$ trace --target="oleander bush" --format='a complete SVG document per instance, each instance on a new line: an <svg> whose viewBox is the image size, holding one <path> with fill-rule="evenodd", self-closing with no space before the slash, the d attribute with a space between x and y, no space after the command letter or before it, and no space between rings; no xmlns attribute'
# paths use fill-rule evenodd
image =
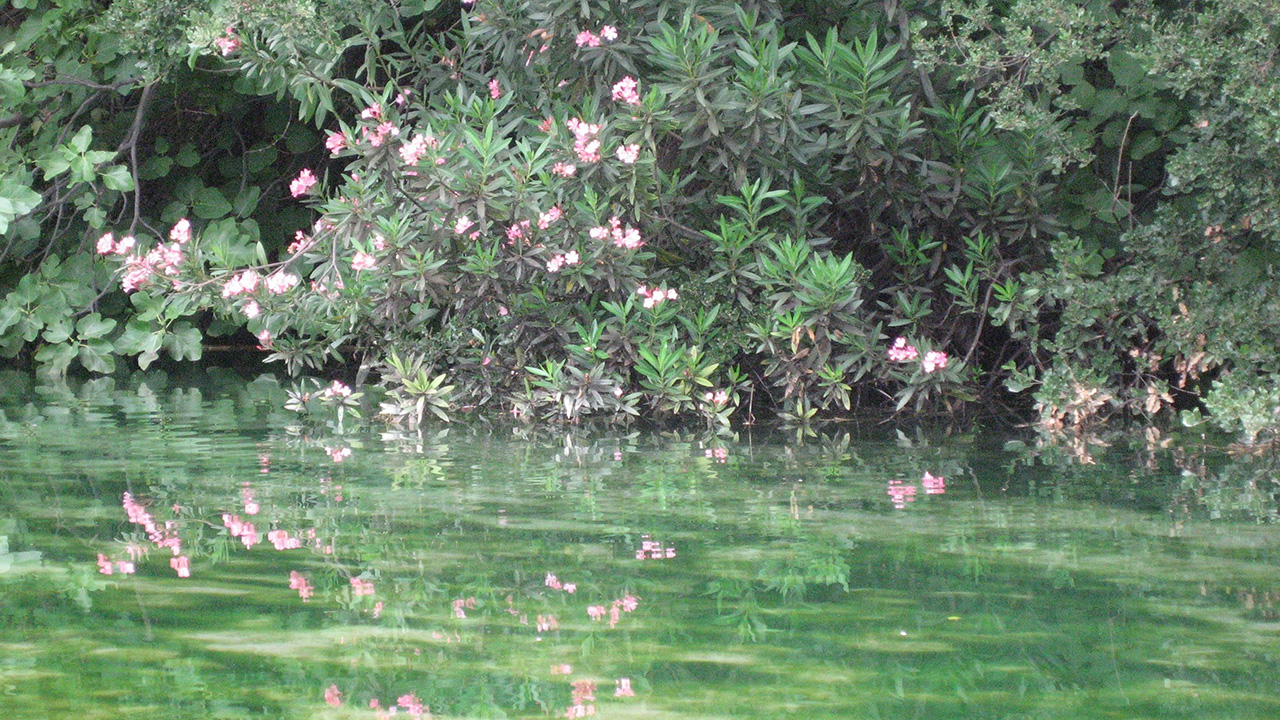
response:
<svg viewBox="0 0 1280 720"><path fill-rule="evenodd" d="M383 416L410 424L480 406L531 418L700 418L716 426L773 412L797 423L868 408L954 411L974 399L1027 391L1045 427L1078 427L1117 411L1151 417L1193 403L1223 368L1240 384L1275 366L1274 297L1272 90L1264 49L1276 31L1269 1L1229 0L1196 14L1141 1L1123 7L1067 0L1024 0L1004 5L927 1L898 3L486 0L474 3L181 2L24 2L5 11L0 89L16 110L0 126L14 149L0 156L1 350L52 371L111 372L118 360L196 359L211 341L257 345L292 373L327 373L346 364L384 385ZM1233 32L1258 40L1232 55L1221 39ZM298 388L299 408L315 393Z"/></svg>

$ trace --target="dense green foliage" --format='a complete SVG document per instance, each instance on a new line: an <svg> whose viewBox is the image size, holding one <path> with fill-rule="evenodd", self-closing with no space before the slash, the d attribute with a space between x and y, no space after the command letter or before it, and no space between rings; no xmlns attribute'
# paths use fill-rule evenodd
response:
<svg viewBox="0 0 1280 720"><path fill-rule="evenodd" d="M769 409L797 422L847 412L858 404L949 410L997 389L1029 390L1046 427L1077 427L1118 410L1147 418L1194 405L1253 441L1280 427L1272 394L1252 391L1280 361L1276 323L1275 92L1271 59L1280 7L1265 0L1225 0L1187 11L1148 1L1123 5L1067 0L902 3L487 0L468 8L436 3L218 2L30 2L12 5L0 31L0 89L13 111L0 125L13 150L0 155L0 232L4 232L0 351L28 354L49 371L111 372L118 356L196 358L213 337L255 337L294 373L349 359L377 372L390 394L383 412L403 422L494 402L518 415L573 420L592 414L702 417L716 425Z"/></svg>

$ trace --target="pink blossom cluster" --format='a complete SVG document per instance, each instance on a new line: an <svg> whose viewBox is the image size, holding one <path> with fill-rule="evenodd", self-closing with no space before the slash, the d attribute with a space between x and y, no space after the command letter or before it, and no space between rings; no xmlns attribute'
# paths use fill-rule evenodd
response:
<svg viewBox="0 0 1280 720"><path fill-rule="evenodd" d="M433 149L438 147L438 141L431 135L416 134L412 141L404 144L399 148L399 153L404 163L411 166L417 165L420 159L426 154L429 149Z"/></svg>
<svg viewBox="0 0 1280 720"><path fill-rule="evenodd" d="M538 615L536 618L536 628L538 633L547 632L558 629L559 625L557 619L552 615Z"/></svg>
<svg viewBox="0 0 1280 720"><path fill-rule="evenodd" d="M588 163L598 162L602 159L599 154L600 142L597 136L603 127L597 124L586 123L578 118L572 118L565 123L574 136L574 151L581 162Z"/></svg>
<svg viewBox="0 0 1280 720"><path fill-rule="evenodd" d="M905 508L906 503L914 501L917 489L914 485L903 485L901 481L896 479L888 480L887 492L895 508L900 509Z"/></svg>
<svg viewBox="0 0 1280 720"><path fill-rule="evenodd" d="M240 492L242 501L244 508L244 512L249 515L257 515L260 511L260 506L255 499L255 490L246 482L242 487Z"/></svg>
<svg viewBox="0 0 1280 720"><path fill-rule="evenodd" d="M705 457L711 459L716 463L723 463L727 462L728 452L727 448L720 447L716 448L706 448L704 452Z"/></svg>
<svg viewBox="0 0 1280 720"><path fill-rule="evenodd" d="M637 288L637 294L643 297L643 307L650 310L665 301L674 300L678 298L678 293L674 288L670 289L656 288L650 289L643 285Z"/></svg>
<svg viewBox="0 0 1280 720"><path fill-rule="evenodd" d="M620 101L626 104L633 105L641 105L641 99L638 93L638 82L632 76L626 76L613 86L611 96L614 101Z"/></svg>
<svg viewBox="0 0 1280 720"><path fill-rule="evenodd" d="M224 57L228 56L235 52L240 46L241 42L234 32L234 26L227 26L225 30L225 35L215 40L214 43L219 49L221 53Z"/></svg>
<svg viewBox="0 0 1280 720"><path fill-rule="evenodd" d="M130 493L125 492L122 497L122 505L129 521L134 524L141 525L146 532L149 540L159 548L169 548L173 555L179 555L181 551L181 541L176 532L176 522L167 520L162 526L157 523L152 515L140 504L136 502Z"/></svg>
<svg viewBox="0 0 1280 720"><path fill-rule="evenodd" d="M947 365L948 358L946 353L938 351L931 351L926 353L922 360L922 368L925 373L931 373L937 370L945 368Z"/></svg>
<svg viewBox="0 0 1280 720"><path fill-rule="evenodd" d="M576 174L576 165L558 162L552 166L552 173L558 176L567 178L572 177Z"/></svg>
<svg viewBox="0 0 1280 720"><path fill-rule="evenodd" d="M919 354L917 349L913 346L908 344L906 339L898 336L887 352L888 359L894 362L904 362L914 360ZM948 358L946 352L936 351L931 351L924 354L921 363L922 368L925 373L932 373L947 366Z"/></svg>
<svg viewBox="0 0 1280 720"><path fill-rule="evenodd" d="M570 719L591 716L595 714L595 695L596 685L594 681L584 679L571 682L573 688L571 704L567 709L565 717Z"/></svg>
<svg viewBox="0 0 1280 720"><path fill-rule="evenodd" d="M637 249L644 244L638 230L629 226L624 230L618 217L610 217L609 226L597 226L590 229L588 234L594 239L604 239L611 238L616 247L628 249Z"/></svg>
<svg viewBox="0 0 1280 720"><path fill-rule="evenodd" d="M301 548L302 542L301 538L291 536L287 531L280 529L277 529L267 532L267 539L276 549L281 551Z"/></svg>
<svg viewBox="0 0 1280 720"><path fill-rule="evenodd" d="M290 190L292 197L297 198L307 193L316 185L318 181L316 177L309 168L304 168L295 179L290 182Z"/></svg>
<svg viewBox="0 0 1280 720"><path fill-rule="evenodd" d="M630 678L618 678L615 683L615 697L634 697L635 693L632 688Z"/></svg>
<svg viewBox="0 0 1280 720"><path fill-rule="evenodd" d="M126 236L116 243L113 233L108 232L103 235L97 240L96 249L98 253L104 255L108 254L125 255L129 253L136 245L136 239L132 236Z"/></svg>
<svg viewBox="0 0 1280 720"><path fill-rule="evenodd" d="M331 458L333 462L340 463L351 456L352 452L349 447L343 447L337 448L325 447L325 451Z"/></svg>
<svg viewBox="0 0 1280 720"><path fill-rule="evenodd" d="M300 598L306 603L314 595L314 588L305 576L296 571L291 571L290 578L289 588L298 592Z"/></svg>
<svg viewBox="0 0 1280 720"><path fill-rule="evenodd" d="M99 553L97 557L97 563L99 567L99 573L106 575L111 575L117 570L122 574L134 574L136 570L135 562L122 560L118 561L113 561L104 554Z"/></svg>
<svg viewBox="0 0 1280 720"><path fill-rule="evenodd" d="M352 258L351 265L353 271L361 271L374 268L377 264L376 258L372 255L361 251L357 251Z"/></svg>
<svg viewBox="0 0 1280 720"><path fill-rule="evenodd" d="M716 405L723 405L727 403L729 399L727 391L722 389L714 391L707 391L704 395L704 400L708 403Z"/></svg>
<svg viewBox="0 0 1280 720"><path fill-rule="evenodd" d="M224 284L221 297L228 298L242 293L246 294L253 293L257 288L261 278L257 272L252 269L248 269L241 272Z"/></svg>
<svg viewBox="0 0 1280 720"><path fill-rule="evenodd" d="M616 153L618 160L624 164L634 164L638 159L640 147L639 144L627 144L618 147Z"/></svg>
<svg viewBox="0 0 1280 720"><path fill-rule="evenodd" d="M641 560L671 559L677 555L674 546L668 547L664 547L661 543L651 540L647 534L642 537L641 548L636 550L635 555L636 559Z"/></svg>
<svg viewBox="0 0 1280 720"><path fill-rule="evenodd" d="M474 609L478 606L475 596L464 598L458 598L454 600L452 604L455 618L466 619L466 609Z"/></svg>
<svg viewBox="0 0 1280 720"><path fill-rule="evenodd" d="M284 294L298 285L300 281L300 277L294 274L281 272L274 272L265 279L264 284L268 291L274 294Z"/></svg>
<svg viewBox="0 0 1280 720"><path fill-rule="evenodd" d="M314 239L310 236L306 235L302 230L295 231L295 240L288 246L287 251L290 255L296 254L310 247L314 244Z"/></svg>
<svg viewBox="0 0 1280 720"><path fill-rule="evenodd" d="M506 236L508 240L513 242L518 239L525 237L528 230L531 226L530 220L522 220L508 227L506 231Z"/></svg>
<svg viewBox="0 0 1280 720"><path fill-rule="evenodd" d="M326 139L325 144L326 148L330 151L332 156L337 156L346 146L346 139L344 134L336 132L330 132Z"/></svg>
<svg viewBox="0 0 1280 720"><path fill-rule="evenodd" d="M921 479L921 484L924 488L927 495L944 494L946 491L945 476L934 476L926 470Z"/></svg>
<svg viewBox="0 0 1280 720"><path fill-rule="evenodd" d="M539 219L537 224L539 229L547 229L562 217L562 212L559 206L554 206L546 212L539 214Z"/></svg>
<svg viewBox="0 0 1280 720"><path fill-rule="evenodd" d="M454 232L460 235L465 233L475 224L469 217L464 215L455 222L454 228Z"/></svg>
<svg viewBox="0 0 1280 720"><path fill-rule="evenodd" d="M175 570L178 577L183 578L190 578L190 562L187 556L180 555L170 559L171 568Z"/></svg>
<svg viewBox="0 0 1280 720"><path fill-rule="evenodd" d="M330 686L325 690L324 697L326 703L333 707L339 707L342 703L342 694L338 687L335 684Z"/></svg>
<svg viewBox="0 0 1280 720"><path fill-rule="evenodd" d="M230 536L234 538L239 538L244 546L248 549L259 543L261 538L254 524L242 521L238 515L227 514L223 514L222 519L224 526L228 528Z"/></svg>
<svg viewBox="0 0 1280 720"><path fill-rule="evenodd" d="M914 346L908 345L905 337L897 337L887 353L889 360L896 362L901 362L913 360L918 356L918 351Z"/></svg>
<svg viewBox="0 0 1280 720"><path fill-rule="evenodd" d="M631 612L637 609L639 600L630 594L613 601L608 609L602 605L590 605L586 610L592 621L600 621L608 612L609 618L609 627L614 628L618 624L622 612Z"/></svg>
<svg viewBox="0 0 1280 720"><path fill-rule="evenodd" d="M489 81L488 86L491 99L497 99L501 97L502 93L500 84L498 79L496 78Z"/></svg>
<svg viewBox="0 0 1280 720"><path fill-rule="evenodd" d="M576 591L576 583L562 583L555 574L548 572L545 579L544 584L548 587L558 590L562 590L567 593L571 594Z"/></svg>
<svg viewBox="0 0 1280 720"><path fill-rule="evenodd" d="M334 380L330 386L320 393L325 397L330 397L344 398L352 396L352 389L348 386L340 381Z"/></svg>
<svg viewBox="0 0 1280 720"><path fill-rule="evenodd" d="M547 271L554 274L564 267L576 265L580 263L580 255L575 251L572 250L564 254L553 256L547 263Z"/></svg>
<svg viewBox="0 0 1280 720"><path fill-rule="evenodd" d="M189 242L191 238L191 224L188 219L182 218L171 228L169 236L172 241L180 245Z"/></svg>
<svg viewBox="0 0 1280 720"><path fill-rule="evenodd" d="M404 709L410 716L417 717L430 716L429 712L420 699L414 694L410 693L401 696L396 700L399 707ZM395 708L391 708L393 713Z"/></svg>
<svg viewBox="0 0 1280 720"><path fill-rule="evenodd" d="M617 29L610 25L605 25L600 28L599 35L586 30L581 32L576 36L575 40L577 47L596 47L600 46L602 41L611 42L617 39L618 35Z"/></svg>
<svg viewBox="0 0 1280 720"><path fill-rule="evenodd" d="M368 126L364 126L361 131L364 138L371 146L376 148L381 146L385 141L387 137L394 137L399 135L399 129L392 123L387 120L372 127Z"/></svg>
<svg viewBox="0 0 1280 720"><path fill-rule="evenodd" d="M374 584L370 581L356 577L350 578L350 583L353 589L353 595L358 597L363 596L371 596L375 594Z"/></svg>

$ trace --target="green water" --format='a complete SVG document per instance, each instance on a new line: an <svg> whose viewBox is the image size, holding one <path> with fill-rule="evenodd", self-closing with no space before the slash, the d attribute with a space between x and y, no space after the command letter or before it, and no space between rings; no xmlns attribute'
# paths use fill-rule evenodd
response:
<svg viewBox="0 0 1280 720"><path fill-rule="evenodd" d="M1091 464L1067 447L1043 449L978 432L950 437L865 427L798 440L793 434L595 433L500 426L430 427L419 435L297 419L276 382L209 375L194 385L155 375L68 385L41 384L17 373L0 373L0 706L6 720L39 718L367 718L412 716L415 702L439 717L764 718L1280 718L1280 543L1275 460L1134 440L1089 449Z"/></svg>

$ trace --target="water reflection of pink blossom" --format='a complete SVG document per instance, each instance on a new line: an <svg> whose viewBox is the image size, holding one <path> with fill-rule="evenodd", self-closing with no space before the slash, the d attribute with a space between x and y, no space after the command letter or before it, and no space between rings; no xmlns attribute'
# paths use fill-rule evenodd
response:
<svg viewBox="0 0 1280 720"><path fill-rule="evenodd" d="M674 547L665 547L659 542L650 540L648 535L643 535L641 548L637 550L635 555L636 559L641 560L670 559L676 557L676 551Z"/></svg>
<svg viewBox="0 0 1280 720"><path fill-rule="evenodd" d="M635 693L632 688L630 678L619 678L616 682L615 697L634 697Z"/></svg>
<svg viewBox="0 0 1280 720"><path fill-rule="evenodd" d="M913 485L903 485L900 480L893 479L888 481L887 492L891 499L895 508L900 509L905 508L906 503L914 501L917 488Z"/></svg>
<svg viewBox="0 0 1280 720"><path fill-rule="evenodd" d="M330 686L325 690L324 697L326 703L333 707L339 707L342 703L342 694L338 687L335 684Z"/></svg>
<svg viewBox="0 0 1280 720"><path fill-rule="evenodd" d="M946 493L945 476L935 476L926 471L922 476L921 483L927 495L942 494Z"/></svg>

